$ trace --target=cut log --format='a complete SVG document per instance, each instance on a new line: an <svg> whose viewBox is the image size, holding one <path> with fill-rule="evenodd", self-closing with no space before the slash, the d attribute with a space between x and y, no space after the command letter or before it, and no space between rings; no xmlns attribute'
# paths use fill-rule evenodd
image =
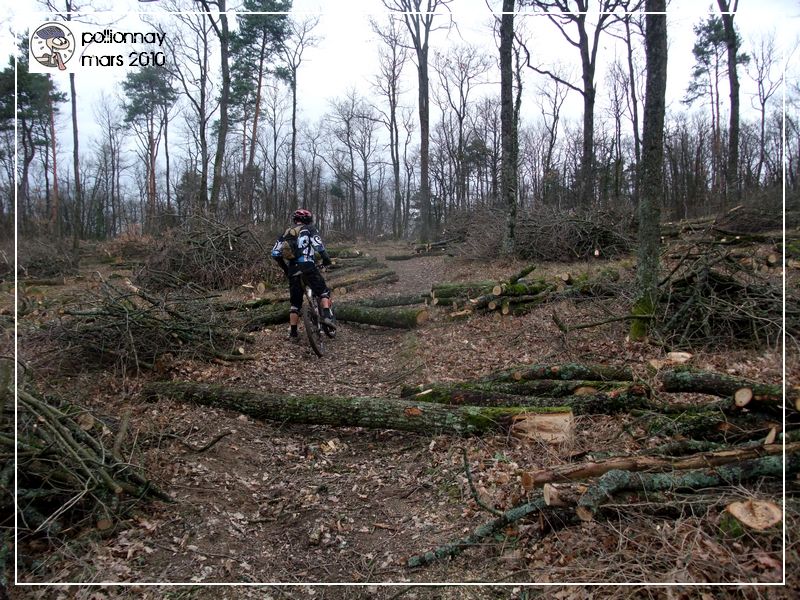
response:
<svg viewBox="0 0 800 600"><path fill-rule="evenodd" d="M496 282L491 280L479 281L457 283L443 283L432 286L431 291L431 297L436 298L473 297L489 293Z"/></svg>
<svg viewBox="0 0 800 600"><path fill-rule="evenodd" d="M748 387L744 387L737 390L734 394L734 403L737 407L742 408L749 404L753 397L753 390Z"/></svg>
<svg viewBox="0 0 800 600"><path fill-rule="evenodd" d="M358 305L375 308L382 308L420 304L425 304L430 297L424 294L412 294L410 295L398 295L383 297L361 299L349 302L348 304ZM342 306L340 304L336 306Z"/></svg>
<svg viewBox="0 0 800 600"><path fill-rule="evenodd" d="M543 485L543 497L547 506L558 507L576 506L581 496L587 490L586 486L578 486L561 484L547 483Z"/></svg>
<svg viewBox="0 0 800 600"><path fill-rule="evenodd" d="M480 381L489 382L495 381L500 382L523 381L542 379L577 380L615 381L633 381L633 374L629 367L619 366L621 367L602 365L586 365L575 363L567 363L563 364L542 364L522 365L505 370L496 372L480 379Z"/></svg>
<svg viewBox="0 0 800 600"><path fill-rule="evenodd" d="M784 464L781 454L777 454L730 464L701 468L679 473L643 473L626 470L613 470L606 473L580 498L576 512L583 521L591 521L602 503L620 491L639 490L650 492L687 489L694 490L718 486L735 485L764 476L781 477L784 471ZM796 447L791 450L787 447L786 474L792 474L800 470L800 453Z"/></svg>
<svg viewBox="0 0 800 600"><path fill-rule="evenodd" d="M708 394L728 398L733 397L744 388L748 388L752 394L752 398L745 403L772 405L779 408L783 402L783 389L781 385L776 385L761 383L744 378L716 372L696 369L689 367L678 367L659 372L659 378L666 392L687 392ZM787 407L797 407L797 402L800 398L796 390L790 388L786 390L786 397L793 402L787 402Z"/></svg>
<svg viewBox="0 0 800 600"><path fill-rule="evenodd" d="M412 254L386 255L384 259L387 261L401 261L408 260L421 257L426 255L418 253L414 253Z"/></svg>
<svg viewBox="0 0 800 600"><path fill-rule="evenodd" d="M500 383L490 384L483 383L435 384L401 388L401 396L418 400L456 405L511 406L550 406L557 404L571 407L575 414L613 414L638 409L651 408L647 399L648 391L644 386L629 384L625 387L613 388L623 382L601 382L541 380L535 381L505 384ZM589 387L609 390L604 393L574 395L575 390ZM611 383L612 388L605 387Z"/></svg>
<svg viewBox="0 0 800 600"><path fill-rule="evenodd" d="M529 473L535 485L540 486L546 483L559 482L596 477L613 470L620 470L628 472L660 472L672 470L703 469L768 456L777 456L783 454L784 444L772 444L763 446L735 448L696 454L683 457L658 457L641 455L611 458L607 460L564 465L550 469L542 469ZM800 452L800 441L785 445L787 454Z"/></svg>
<svg viewBox="0 0 800 600"><path fill-rule="evenodd" d="M488 433L509 432L514 418L527 413L562 413L570 409L560 406L537 409L533 408L457 407L395 399L316 396L311 395L295 397L189 382L156 382L145 385L143 392L146 398L162 397L236 411L254 418L281 422L322 425L402 430L430 434L477 435Z"/></svg>
<svg viewBox="0 0 800 600"><path fill-rule="evenodd" d="M561 412L559 413L537 414L525 414L514 417L510 434L515 437L526 441L541 442L549 444L558 444L563 443L571 439L574 431L574 420L572 412Z"/></svg>
<svg viewBox="0 0 800 600"><path fill-rule="evenodd" d="M336 316L339 321L366 324L392 328L411 329L425 322L429 315L427 308L423 306L409 308L405 307L374 308L352 303L340 303L335 305Z"/></svg>

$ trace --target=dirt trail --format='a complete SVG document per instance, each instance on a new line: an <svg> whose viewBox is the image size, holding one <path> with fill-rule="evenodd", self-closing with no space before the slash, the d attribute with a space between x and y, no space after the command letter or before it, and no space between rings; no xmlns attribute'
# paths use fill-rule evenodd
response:
<svg viewBox="0 0 800 600"><path fill-rule="evenodd" d="M471 498L459 447L468 447L472 475L485 500L499 508L508 508L525 496L519 480L521 471L566 461L572 452L632 445L611 418L579 419L576 440L561 447L526 447L514 438L491 437L467 440L445 436L426 437L400 432L258 422L228 411L179 404L168 400L145 404L139 392L143 380L118 381L109 375L77 378L73 385L89 393L88 403L102 414L117 417L129 409L136 445L134 460L141 460L155 481L176 498L176 504L155 504L140 511L103 538L90 531L22 576L25 581L107 581L211 583L301 582L544 581L586 580L586 568L570 571L562 553L570 535L545 546L525 542L534 527L527 524L507 540L491 540L458 559L413 572L402 567L404 559L462 535L490 519ZM452 323L434 309L432 319L417 331L397 331L342 324L329 356L318 360L304 344L288 344L284 326L270 327L255 335L255 361L236 364L172 363L154 378L193 380L288 394L314 393L360 396L393 396L401 384L465 379L516 363L576 360L641 364L655 352L646 346L624 343L624 324L613 324L565 341L548 316L552 309L577 320L598 309L564 303L524 317L497 319L487 315ZM399 283L357 291L346 298L428 290L432 282L505 277L520 269L521 264L476 264L449 257L432 257L390 263L400 277ZM770 371L772 358L767 352L753 363L751 354L738 356L745 376ZM607 525L590 523L577 532L582 542L607 535ZM593 543L581 551L592 556L597 570L613 568ZM198 454L185 444L199 447L222 432L231 432L209 450ZM219 588L199 588L193 598L220 597ZM24 597L49 598L44 589L27 589ZM387 246L374 250L378 256L397 250ZM132 597L161 597L148 590ZM229 597L248 597L249 591Z"/></svg>

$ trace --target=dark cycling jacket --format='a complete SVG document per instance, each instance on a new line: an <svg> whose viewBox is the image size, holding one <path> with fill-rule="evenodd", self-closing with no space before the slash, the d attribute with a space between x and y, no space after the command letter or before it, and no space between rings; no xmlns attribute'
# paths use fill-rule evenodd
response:
<svg viewBox="0 0 800 600"><path fill-rule="evenodd" d="M311 263L313 264L315 251L319 253L323 259L323 264L328 264L330 260L319 233L315 227L308 225L302 225L297 239L298 255L295 259L289 261L290 264ZM281 246L289 230L277 239L271 251L271 256L276 259L282 258Z"/></svg>

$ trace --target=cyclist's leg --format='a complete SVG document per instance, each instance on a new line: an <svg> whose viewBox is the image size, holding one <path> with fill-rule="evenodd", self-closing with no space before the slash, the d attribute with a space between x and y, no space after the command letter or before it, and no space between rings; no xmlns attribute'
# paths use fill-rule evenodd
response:
<svg viewBox="0 0 800 600"><path fill-rule="evenodd" d="M307 273L307 280L314 293L320 300L320 304L322 315L323 323L331 328L335 328L335 318L331 306L331 293L324 279L318 270L314 268L313 272Z"/></svg>
<svg viewBox="0 0 800 600"><path fill-rule="evenodd" d="M300 312L303 302L303 289L301 279L302 273L296 269L290 270L289 282L290 294L290 312L289 316L290 324L290 335L293 337L297 335L297 328L300 318Z"/></svg>

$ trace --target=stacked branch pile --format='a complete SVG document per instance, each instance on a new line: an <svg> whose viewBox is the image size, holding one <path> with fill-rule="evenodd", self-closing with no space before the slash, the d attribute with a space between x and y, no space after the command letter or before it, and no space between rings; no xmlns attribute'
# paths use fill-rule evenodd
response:
<svg viewBox="0 0 800 600"><path fill-rule="evenodd" d="M560 274L557 278L531 277L531 274L535 267L531 265L504 281L489 280L457 283L444 283L431 286L432 305L452 307L453 311L450 316L454 318L467 316L479 312L490 312L495 311L503 315L523 315L542 303L568 298L589 297L606 297L614 294L618 288L613 284L619 280L619 273L615 269L605 268L593 275L585 274L574 276L569 273Z"/></svg>
<svg viewBox="0 0 800 600"><path fill-rule="evenodd" d="M763 257L764 265L757 261L758 253L744 255L736 238L723 238L692 244L682 252L673 255L674 263L669 273L661 282L660 307L656 315L655 330L666 345L673 348L708 346L754 345L774 344L780 339L783 323L783 289L773 276L778 272L775 258L768 254ZM786 331L792 335L800 334L800 303L794 295L786 294Z"/></svg>
<svg viewBox="0 0 800 600"><path fill-rule="evenodd" d="M15 510L14 497L9 492L13 487L15 447L17 452L17 509L19 517L19 532L21 536L60 537L87 527L103 530L113 526L113 519L143 500L159 499L169 501L169 497L150 481L141 470L124 457L127 425L124 418L116 434L100 419L76 404L44 398L23 386L18 389L16 398L18 429L14 430L14 393L11 361L5 360L0 363L0 391L2 426L0 433L0 452L4 458L0 472L0 508L5 526L12 525L9 521Z"/></svg>
<svg viewBox="0 0 800 600"><path fill-rule="evenodd" d="M278 281L282 275L279 268L269 258L269 247L262 243L251 229L245 226L231 226L204 219L188 222L186 228L173 230L165 239L164 245L160 252L150 258L136 275L135 282L142 287L155 291L174 289L193 289L198 291L230 289L249 282L260 281L270 284Z"/></svg>
<svg viewBox="0 0 800 600"><path fill-rule="evenodd" d="M103 367L114 366L124 370L152 369L161 356L168 355L207 359L235 360L243 358L245 345L248 340L239 331L231 313L219 310L205 297L193 295L172 296L148 292L131 284L116 285L101 281L97 290L83 298L79 307L62 310L58 321L47 324L38 335L54 345L63 368Z"/></svg>

